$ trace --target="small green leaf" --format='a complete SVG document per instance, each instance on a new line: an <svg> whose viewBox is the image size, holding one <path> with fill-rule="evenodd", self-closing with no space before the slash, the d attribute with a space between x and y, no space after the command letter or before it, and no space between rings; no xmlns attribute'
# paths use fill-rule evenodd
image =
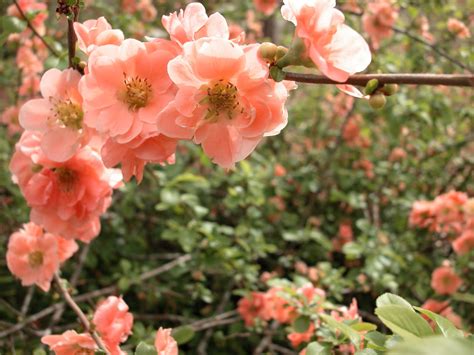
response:
<svg viewBox="0 0 474 355"><path fill-rule="evenodd" d="M413 310L411 304L401 297L397 295L389 293L385 293L377 298L376 303L377 307L379 307L387 305L397 305L404 306L412 310Z"/></svg>
<svg viewBox="0 0 474 355"><path fill-rule="evenodd" d="M415 339L422 337L433 335L433 331L427 322L418 314L411 307L409 308L405 305L392 304L379 307L375 310L376 315L381 319L383 323L395 333L401 336L405 339Z"/></svg>
<svg viewBox="0 0 474 355"><path fill-rule="evenodd" d="M195 333L193 327L189 326L180 326L182 327L175 328L173 329L172 334L173 337L179 345L180 345L184 344L188 342L194 337Z"/></svg>
<svg viewBox="0 0 474 355"><path fill-rule="evenodd" d="M374 324L366 322L359 322L361 323L356 323L351 325L350 327L355 330L359 332L362 331L373 331L377 329L377 326Z"/></svg>
<svg viewBox="0 0 474 355"><path fill-rule="evenodd" d="M19 33L23 31L26 27L26 23L18 18L11 16L3 16L1 22L1 26L3 30L2 32L10 34L11 33Z"/></svg>
<svg viewBox="0 0 474 355"><path fill-rule="evenodd" d="M325 314L321 314L320 316L324 321L326 323L332 328L336 329L340 331L349 338L352 343L358 347L360 344L361 338L359 334L349 326L336 320L331 316Z"/></svg>
<svg viewBox="0 0 474 355"><path fill-rule="evenodd" d="M279 82L283 81L285 77L285 75L284 71L280 68L276 66L274 66L270 68L270 75L274 81Z"/></svg>
<svg viewBox="0 0 474 355"><path fill-rule="evenodd" d="M311 342L306 348L306 355L329 355L332 353L331 352L328 348L323 346L316 342Z"/></svg>
<svg viewBox="0 0 474 355"><path fill-rule="evenodd" d="M292 326L297 333L303 333L307 331L310 326L311 322L311 321L310 317L303 315L295 319L295 320L292 325Z"/></svg>
<svg viewBox="0 0 474 355"><path fill-rule="evenodd" d="M431 311L418 307L413 307L418 311L423 314L427 316L436 323L437 327L441 333L446 337L451 338L464 338L463 332L455 327L454 324L444 317Z"/></svg>
<svg viewBox="0 0 474 355"><path fill-rule="evenodd" d="M135 355L156 355L157 353L157 352L154 346L147 344L143 342L140 342L137 347L135 351Z"/></svg>
<svg viewBox="0 0 474 355"><path fill-rule="evenodd" d="M387 353L390 355L445 355L449 354L456 355L473 355L474 343L466 339L454 338L446 338L442 336L434 336L415 340L405 341L397 345Z"/></svg>

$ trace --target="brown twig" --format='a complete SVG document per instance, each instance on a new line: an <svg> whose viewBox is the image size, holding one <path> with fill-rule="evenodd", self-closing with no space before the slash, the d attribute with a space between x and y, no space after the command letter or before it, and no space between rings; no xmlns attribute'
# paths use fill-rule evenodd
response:
<svg viewBox="0 0 474 355"><path fill-rule="evenodd" d="M255 349L253 353L253 355L259 355L263 353L265 349L266 349L272 345L272 339L275 332L279 325L279 323L275 321L274 320L268 330L267 328L266 334Z"/></svg>
<svg viewBox="0 0 474 355"><path fill-rule="evenodd" d="M470 74L438 74L416 73L381 74L359 74L350 76L347 81L343 83L337 82L323 75L307 74L300 73L286 72L285 76L285 80L289 80L303 83L322 84L330 84L334 85L343 84L347 84L361 86L365 86L371 79L377 79L380 86L386 84L401 84L424 85L438 85L449 86L474 87L474 75Z"/></svg>
<svg viewBox="0 0 474 355"><path fill-rule="evenodd" d="M38 32L31 23L26 15L19 5L17 0L13 0L14 3L19 12L20 16L23 18L27 25L36 37L38 37L42 42L54 56L59 57L60 57L60 55L45 39L42 35L38 33Z"/></svg>
<svg viewBox="0 0 474 355"><path fill-rule="evenodd" d="M21 330L29 324L45 317L62 307L63 303L58 303L48 307L37 313L32 315L10 328L0 332L0 339ZM144 281L149 278L153 277L170 270L176 266L185 263L191 259L191 255L185 254L176 259L161 266L155 269L142 274L135 283L138 283ZM80 302L103 296L109 294L114 293L118 291L118 287L114 285L73 297L71 298L76 302Z"/></svg>
<svg viewBox="0 0 474 355"><path fill-rule="evenodd" d="M84 328L92 337L96 343L100 350L104 350L106 354L110 354L105 345L100 337L91 327L91 325L85 314L84 314L80 308L70 295L67 289L63 284L61 279L57 272L54 275L54 279L58 287L59 291L66 302L74 312L75 312Z"/></svg>

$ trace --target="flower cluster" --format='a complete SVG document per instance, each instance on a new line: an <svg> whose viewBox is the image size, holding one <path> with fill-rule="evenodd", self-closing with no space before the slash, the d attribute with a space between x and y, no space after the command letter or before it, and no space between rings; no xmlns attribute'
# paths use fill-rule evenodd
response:
<svg viewBox="0 0 474 355"><path fill-rule="evenodd" d="M421 228L425 228L432 232L440 233L446 235L451 238L454 237L451 244L455 252L459 255L463 255L469 253L474 247L474 198L470 198L464 192L451 191L438 196L432 201L416 201L413 205L409 220L410 225Z"/></svg>
<svg viewBox="0 0 474 355"><path fill-rule="evenodd" d="M363 16L362 20L364 29L369 36L370 36L372 48L376 51L380 46L380 41L393 35L393 26L398 17L399 11L397 7L396 8L391 0L372 0L368 2L368 11Z"/></svg>
<svg viewBox="0 0 474 355"><path fill-rule="evenodd" d="M283 325L285 324L292 325L288 338L294 348L298 348L301 344L310 342L314 338L316 338L316 330L321 327L321 322L318 317L319 314L328 313L334 320L339 322L348 321L360 321L357 304L355 298L348 310L346 307L330 307L331 310L327 309L328 305L325 291L315 287L310 283L297 287L292 283L283 285L274 286L265 292L252 292L247 296L241 299L238 304L238 310L246 325L250 327L262 322L267 322L273 320ZM305 330L298 329L294 329L295 321L302 317L308 317L309 321Z"/></svg>
<svg viewBox="0 0 474 355"><path fill-rule="evenodd" d="M131 332L133 324L133 316L128 310L128 306L121 297L110 296L98 304L92 318L92 324L93 328L103 341L107 351L112 355L124 355L127 353L120 349L120 344L126 341ZM99 350L98 346L90 333L83 333L79 334L73 330L68 330L60 335L51 335L45 336L40 340L45 344L57 355L84 354L93 354ZM156 334L155 347L159 355L178 355L178 350L177 344L171 335L171 329L166 329L160 328Z"/></svg>

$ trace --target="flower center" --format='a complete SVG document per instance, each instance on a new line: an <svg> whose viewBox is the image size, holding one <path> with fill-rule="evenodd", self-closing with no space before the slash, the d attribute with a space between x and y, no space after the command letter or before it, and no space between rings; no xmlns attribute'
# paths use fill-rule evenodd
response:
<svg viewBox="0 0 474 355"><path fill-rule="evenodd" d="M227 83L222 80L220 80L213 85L208 86L206 90L206 95L200 103L207 103L207 113L205 119L213 121L217 121L217 120L221 114L226 115L228 119L232 119L234 112L240 105L238 98L238 89L231 83Z"/></svg>
<svg viewBox="0 0 474 355"><path fill-rule="evenodd" d="M152 96L152 88L151 84L149 84L147 78L143 79L137 76L135 77L126 77L124 73L124 90L118 93L119 99L123 102L128 105L128 109L133 112L135 112L144 107L148 104Z"/></svg>
<svg viewBox="0 0 474 355"><path fill-rule="evenodd" d="M73 355L94 355L94 350L83 348L82 347L73 353L75 354Z"/></svg>
<svg viewBox="0 0 474 355"><path fill-rule="evenodd" d="M52 109L54 117L58 122L66 127L71 129L78 130L82 128L83 117L84 115L81 106L72 102L70 99L66 100L58 101L54 103Z"/></svg>
<svg viewBox="0 0 474 355"><path fill-rule="evenodd" d="M43 263L43 253L40 251L36 251L31 253L28 255L28 261L29 265L33 268L37 268L40 267Z"/></svg>
<svg viewBox="0 0 474 355"><path fill-rule="evenodd" d="M69 192L73 190L77 177L76 172L72 170L65 167L60 167L55 169L55 172L57 176L61 191L65 192Z"/></svg>

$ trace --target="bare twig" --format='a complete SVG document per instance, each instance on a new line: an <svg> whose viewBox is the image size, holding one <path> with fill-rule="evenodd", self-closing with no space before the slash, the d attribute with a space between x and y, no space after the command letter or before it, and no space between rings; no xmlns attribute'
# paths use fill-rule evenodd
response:
<svg viewBox="0 0 474 355"><path fill-rule="evenodd" d="M98 334L92 329L89 321L85 315L77 304L73 299L69 293L67 289L63 284L61 279L57 272L56 274L55 272L54 279L62 296L71 309L75 312L84 328L92 337L100 349L106 352L106 354L110 354L102 340Z"/></svg>
<svg viewBox="0 0 474 355"><path fill-rule="evenodd" d="M379 85L390 84L401 84L424 85L440 85L449 86L474 87L474 75L470 74L439 74L417 73L380 74L359 74L350 76L347 81L343 83L337 82L323 75L307 74L300 73L286 72L285 76L285 80L289 80L304 83L342 85L347 84L351 85L364 86L372 79L378 79Z"/></svg>
<svg viewBox="0 0 474 355"><path fill-rule="evenodd" d="M263 353L265 349L266 349L272 345L272 339L275 332L279 325L279 323L275 321L274 320L268 330L267 328L266 334L255 349L253 353L253 355L259 355Z"/></svg>
<svg viewBox="0 0 474 355"><path fill-rule="evenodd" d="M28 18L24 12L21 8L17 0L13 0L14 3L19 12L20 16L23 18L27 25L36 37L38 37L42 42L55 57L60 57L60 55L45 39L42 35L38 33L38 32L31 23Z"/></svg>
<svg viewBox="0 0 474 355"><path fill-rule="evenodd" d="M81 273L86 259L90 249L90 244L85 244L79 256L75 270L70 280L70 284L71 288L75 288L79 279L80 273ZM50 322L49 328L51 328L60 320L65 308L65 303L63 303L61 307L54 313Z"/></svg>
<svg viewBox="0 0 474 355"><path fill-rule="evenodd" d="M62 303L58 303L48 307L37 313L32 315L10 328L0 332L0 339L21 330L29 324L45 317L62 307ZM183 264L192 259L190 254L185 254L176 259L157 268L141 275L135 283L138 283L145 280L170 270L176 266ZM71 298L76 302L80 302L113 293L118 292L118 287L114 285L73 297Z"/></svg>
<svg viewBox="0 0 474 355"><path fill-rule="evenodd" d="M298 353L292 350L276 344L270 344L269 348L279 353L287 355L297 355Z"/></svg>
<svg viewBox="0 0 474 355"><path fill-rule="evenodd" d="M28 311L31 301L32 300L35 288L34 284L33 286L30 286L26 295L21 309L20 318L24 318Z"/></svg>

